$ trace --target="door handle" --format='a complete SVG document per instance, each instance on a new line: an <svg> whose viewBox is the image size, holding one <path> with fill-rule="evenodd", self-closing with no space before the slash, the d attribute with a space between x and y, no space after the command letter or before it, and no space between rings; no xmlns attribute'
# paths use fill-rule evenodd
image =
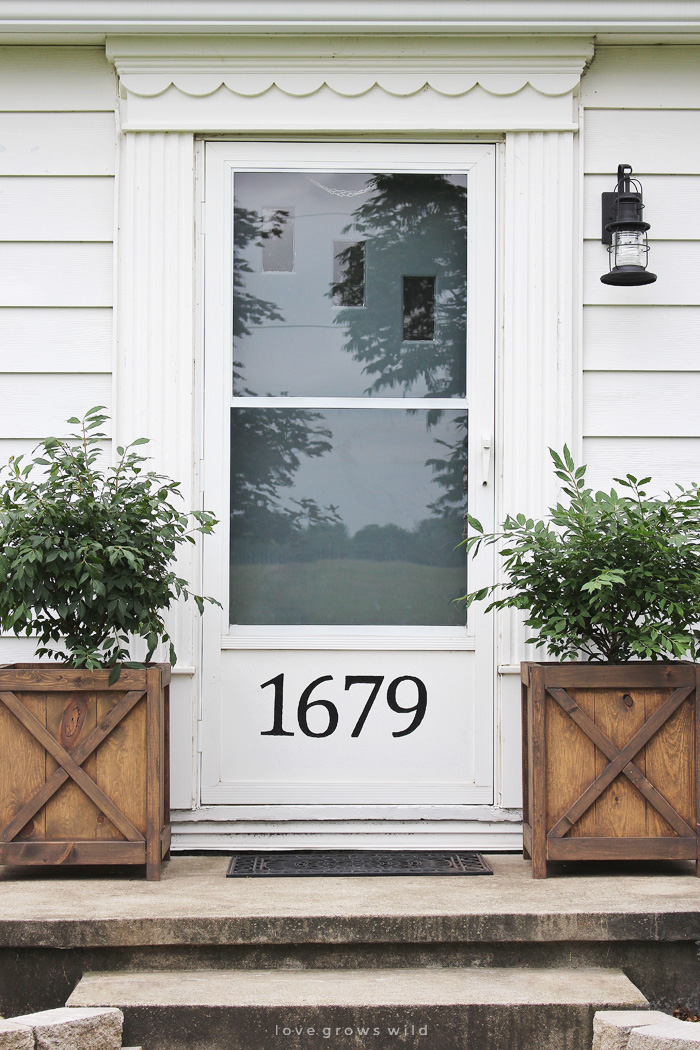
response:
<svg viewBox="0 0 700 1050"><path fill-rule="evenodd" d="M489 479L492 444L492 435L484 433L481 437L481 453L482 475L482 485L486 485Z"/></svg>

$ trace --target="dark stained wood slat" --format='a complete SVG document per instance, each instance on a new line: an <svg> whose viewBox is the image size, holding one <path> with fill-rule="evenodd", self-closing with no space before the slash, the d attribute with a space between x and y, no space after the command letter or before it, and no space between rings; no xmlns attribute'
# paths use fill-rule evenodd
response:
<svg viewBox="0 0 700 1050"><path fill-rule="evenodd" d="M147 699L146 744L147 766L146 844L147 879L151 881L159 880L162 859L160 833L163 823L165 795L164 788L164 767L162 759L164 744L164 726L163 691L154 676L148 680Z"/></svg>
<svg viewBox="0 0 700 1050"><path fill-rule="evenodd" d="M645 763L644 773L683 820L690 829L683 834L694 834L694 782L695 760L693 743L695 698L692 694L688 701L683 703L650 740L643 751ZM646 832L650 837L665 836L673 833L667 822L657 810L648 805ZM647 719L663 703L668 691L649 690L644 693L645 710Z"/></svg>
<svg viewBox="0 0 700 1050"><path fill-rule="evenodd" d="M143 690L147 688L147 670L124 669L114 686L108 687L109 670L98 670L87 672L83 670L43 665L36 665L36 668L12 669L0 669L0 689L11 689L18 691L66 692L72 689L103 690L110 688L121 691L139 688Z"/></svg>
<svg viewBox="0 0 700 1050"><path fill-rule="evenodd" d="M530 849L531 845L529 795L528 754L527 737L525 731L521 734L522 752L522 765L521 769L522 783L523 825L523 859L531 859ZM525 679L525 664L521 669L521 724L524 728L527 723L527 683Z"/></svg>
<svg viewBox="0 0 700 1050"><path fill-rule="evenodd" d="M545 743L546 736L544 670L541 666L533 665L530 670L530 703L528 707L529 745L529 793L532 835L531 842L532 873L535 878L547 878L546 809Z"/></svg>
<svg viewBox="0 0 700 1050"><path fill-rule="evenodd" d="M695 687L695 672L694 665L690 663L669 664L640 662L617 665L589 663L544 663L540 665L545 669L547 688L551 686L569 688L601 687L600 672L605 671L605 688L619 688L625 690L640 688L670 688L684 686Z"/></svg>
<svg viewBox="0 0 700 1050"><path fill-rule="evenodd" d="M592 742L546 691L546 825L548 829L555 825L560 819L575 803L596 777L596 756L598 752ZM595 820L595 810L592 806L570 831L573 836L598 835ZM577 703L592 719L595 714L597 692L593 690L577 690ZM566 762L557 761L557 756L563 751L566 755Z"/></svg>
<svg viewBox="0 0 700 1050"><path fill-rule="evenodd" d="M139 841L143 838L138 831L76 762L17 698L13 692L0 692L0 699L43 746L48 753L54 758L102 811L119 829L129 841Z"/></svg>
<svg viewBox="0 0 700 1050"><path fill-rule="evenodd" d="M663 859L696 859L696 837L688 838L667 837L651 838L607 838L601 837L579 838L548 839L548 859L553 860L570 860Z"/></svg>
<svg viewBox="0 0 700 1050"><path fill-rule="evenodd" d="M98 819L102 815L94 803L70 777L59 792L55 793L45 806L47 841L95 840ZM80 742L87 737L96 726L96 707L94 694L82 691L69 699L67 705L55 694L47 694L46 729L70 756ZM96 781L96 759L94 754L80 764L85 774L92 780ZM45 774L48 779L60 766L50 754L45 753L46 765Z"/></svg>
<svg viewBox="0 0 700 1050"><path fill-rule="evenodd" d="M105 793L140 832L145 841L146 829L146 763L145 759L146 737L146 701L144 692L142 699L128 714L100 746L96 755L97 763L95 781ZM98 840L120 840L122 836L114 825L103 817L99 821L96 836ZM113 699L108 692L100 692L96 694L99 718L107 715L113 704Z"/></svg>
<svg viewBox="0 0 700 1050"><path fill-rule="evenodd" d="M163 689L163 702L164 736L163 757L164 763L163 782L164 786L163 813L162 819L169 832L170 826L170 721L170 667L167 667L167 682L162 679ZM170 848L168 845L168 854Z"/></svg>
<svg viewBox="0 0 700 1050"><path fill-rule="evenodd" d="M578 823L577 828L590 816L595 824L588 834L594 837L644 837L648 834L646 815L648 804L643 796L624 775L620 775L612 782ZM646 706L641 694L610 690L600 690L594 692L594 722L614 746L617 753L643 725L646 719ZM594 778L604 771L609 760L596 746L592 745L594 754ZM646 774L645 748L635 757L640 773ZM659 691L665 700L667 691Z"/></svg>
<svg viewBox="0 0 700 1050"><path fill-rule="evenodd" d="M0 844L0 864L44 865L77 864L144 864L146 847L143 840L139 842L119 842L49 841L35 842L25 841Z"/></svg>
<svg viewBox="0 0 700 1050"><path fill-rule="evenodd" d="M631 762L621 770L640 792L663 817L680 837L693 835L693 830L636 766ZM547 691L576 723L603 754L611 761L619 757L620 751L580 707L576 704L564 689L550 687ZM570 827L567 816L565 825L563 817L549 832L549 837L561 837Z"/></svg>
<svg viewBox="0 0 700 1050"><path fill-rule="evenodd" d="M694 683L689 686L675 689L662 706L645 723L641 728L580 797L576 802L549 832L549 837L554 838L563 836L623 770L630 761L690 694L694 687Z"/></svg>
<svg viewBox="0 0 700 1050"><path fill-rule="evenodd" d="M97 725L90 734L75 750L72 755L74 761L79 765L95 750L144 695L145 690L136 690L128 692ZM7 825L0 834L0 841L10 842L66 781L69 775L61 765Z"/></svg>
<svg viewBox="0 0 700 1050"><path fill-rule="evenodd" d="M529 859L531 855L532 837L532 832L529 824L525 823L523 827L523 851L525 859Z"/></svg>
<svg viewBox="0 0 700 1050"><path fill-rule="evenodd" d="M5 825L22 806L45 782L45 751L32 735L19 724L10 710L0 703L0 740L2 744L2 764L0 768L0 826ZM45 814L41 813L30 825L26 819L16 831L22 833L22 838L45 839ZM46 718L46 694L33 693L23 698L26 704L40 721L44 722Z"/></svg>

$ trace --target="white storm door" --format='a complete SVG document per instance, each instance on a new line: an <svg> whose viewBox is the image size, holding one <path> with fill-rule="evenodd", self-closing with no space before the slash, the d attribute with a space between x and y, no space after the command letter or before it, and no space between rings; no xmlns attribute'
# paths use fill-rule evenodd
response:
<svg viewBox="0 0 700 1050"><path fill-rule="evenodd" d="M222 604L205 612L201 725L201 804L235 807L305 807L319 817L337 805L357 806L368 816L391 807L467 806L493 802L494 647L492 618L454 599L492 579L492 552L468 567L460 543L467 504L488 530L493 522L495 148L489 144L216 142L205 148L204 305L205 346L204 503L222 522L205 546L205 590Z"/></svg>

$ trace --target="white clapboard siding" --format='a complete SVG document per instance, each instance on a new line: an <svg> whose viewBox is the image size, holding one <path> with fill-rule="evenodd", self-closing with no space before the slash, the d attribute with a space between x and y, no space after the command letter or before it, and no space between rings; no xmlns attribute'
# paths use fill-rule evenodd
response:
<svg viewBox="0 0 700 1050"><path fill-rule="evenodd" d="M700 307L636 306L588 306L584 308L583 323L583 366L585 370L644 371L700 371Z"/></svg>
<svg viewBox="0 0 700 1050"><path fill-rule="evenodd" d="M618 164L629 163L640 176L654 174L700 174L700 110L624 110L586 109L584 120L584 172L616 175Z"/></svg>
<svg viewBox="0 0 700 1050"><path fill-rule="evenodd" d="M112 370L112 310L108 308L48 308L0 308L0 372L104 372Z"/></svg>
<svg viewBox="0 0 700 1050"><path fill-rule="evenodd" d="M651 225L649 236L659 240L700 240L700 175L690 176L655 175L645 177L643 181L644 217ZM584 237L600 241L602 224L601 193L614 191L617 174L611 175L588 175L584 184Z"/></svg>
<svg viewBox="0 0 700 1050"><path fill-rule="evenodd" d="M644 488L649 493L659 494L665 491L675 491L676 484L687 486L700 481L700 438L586 438L583 447L584 461L588 466L586 478L588 484L594 488L610 488L614 478L630 473L639 478L650 476L653 481Z"/></svg>
<svg viewBox="0 0 700 1050"><path fill-rule="evenodd" d="M100 243L34 243L0 242L0 306L110 306L112 302L112 267L113 245Z"/></svg>
<svg viewBox="0 0 700 1050"><path fill-rule="evenodd" d="M0 665L14 663L23 663L32 662L37 659L34 655L36 647L39 643L36 638L18 637L11 635L0 635ZM47 658L42 657L42 661Z"/></svg>
<svg viewBox="0 0 700 1050"><path fill-rule="evenodd" d="M35 655L36 647L41 644L38 638L34 636L27 637L23 636L18 637L11 634L0 634L0 665L12 663L23 663L34 662L38 659ZM42 655L41 662L46 662L49 658Z"/></svg>
<svg viewBox="0 0 700 1050"><path fill-rule="evenodd" d="M21 465L23 469L36 456L42 456L42 451L39 447L40 437L30 439L24 438L0 439L0 471L7 467L11 458L23 457ZM112 458L112 446L110 441L103 441L99 443L100 457L98 462L105 466L109 466ZM32 477L38 477L47 468L37 465L32 469ZM64 432L75 431L79 428L64 426ZM0 388L2 385L2 376L0 376ZM44 436L52 436L47 432Z"/></svg>
<svg viewBox="0 0 700 1050"><path fill-rule="evenodd" d="M43 438L0 438L0 466L6 465L11 457L24 456L26 460L32 457L33 452L37 449L37 442ZM111 444L109 440L99 442L101 456L105 463L111 462ZM64 426L65 434L79 430L77 426ZM1 388L5 377L0 376L0 386ZM47 431L45 436L50 436Z"/></svg>
<svg viewBox="0 0 700 1050"><path fill-rule="evenodd" d="M11 457L25 456L25 460L29 457L31 457L32 451L36 446L36 439L14 439L0 439L0 468L6 466ZM2 392L4 384L4 376L0 375L0 392Z"/></svg>
<svg viewBox="0 0 700 1050"><path fill-rule="evenodd" d="M0 175L91 175L98 176L113 175L115 170L116 130L114 113L70 112L0 113Z"/></svg>
<svg viewBox="0 0 700 1050"><path fill-rule="evenodd" d="M700 437L700 373L678 372L586 372L583 378L583 437L630 437Z"/></svg>
<svg viewBox="0 0 700 1050"><path fill-rule="evenodd" d="M76 428L65 421L72 416L80 418L93 406L105 405L111 415L112 380L110 375L98 374L0 374L0 440L27 439L40 439L50 435L66 436ZM109 423L105 430L109 434Z"/></svg>
<svg viewBox="0 0 700 1050"><path fill-rule="evenodd" d="M601 283L600 276L608 270L608 252L600 242L588 241L584 243L584 304L645 305L700 305L700 242L662 241L650 241L649 270L657 274L658 280L654 283L646 286L624 287L608 286Z"/></svg>
<svg viewBox="0 0 700 1050"><path fill-rule="evenodd" d="M66 47L30 46L2 46L0 50L0 111L70 111L91 110L114 111L116 98L116 72L107 60L103 48L83 46Z"/></svg>
<svg viewBox="0 0 700 1050"><path fill-rule="evenodd" d="M593 62L582 78L581 93L583 104L588 107L626 109L700 108L700 48L696 46L656 45L631 47L611 46L597 47Z"/></svg>
<svg viewBox="0 0 700 1050"><path fill-rule="evenodd" d="M7 241L112 241L114 228L114 179L110 177L53 177L39 176L21 177L0 177L0 239Z"/></svg>

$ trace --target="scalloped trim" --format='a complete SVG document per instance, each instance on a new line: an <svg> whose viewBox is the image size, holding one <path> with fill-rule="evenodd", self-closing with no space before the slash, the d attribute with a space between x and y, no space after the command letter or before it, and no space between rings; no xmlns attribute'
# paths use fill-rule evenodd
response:
<svg viewBox="0 0 700 1050"><path fill-rule="evenodd" d="M376 88L396 97L411 97L427 88L447 97L464 96L477 85L493 96L506 96L516 94L528 85L544 96L559 96L570 92L579 84L580 76L576 73L549 72L532 74L513 72L486 74L445 73L428 75L421 73L376 75L361 73L324 74L308 73L269 74L251 73L228 74L187 72L173 75L169 73L122 73L121 84L131 94L142 97L154 97L162 94L172 86L183 94L194 97L208 97L224 87L234 94L245 97L261 96L274 88L292 97L306 97L316 94L325 87L343 97L359 97Z"/></svg>

